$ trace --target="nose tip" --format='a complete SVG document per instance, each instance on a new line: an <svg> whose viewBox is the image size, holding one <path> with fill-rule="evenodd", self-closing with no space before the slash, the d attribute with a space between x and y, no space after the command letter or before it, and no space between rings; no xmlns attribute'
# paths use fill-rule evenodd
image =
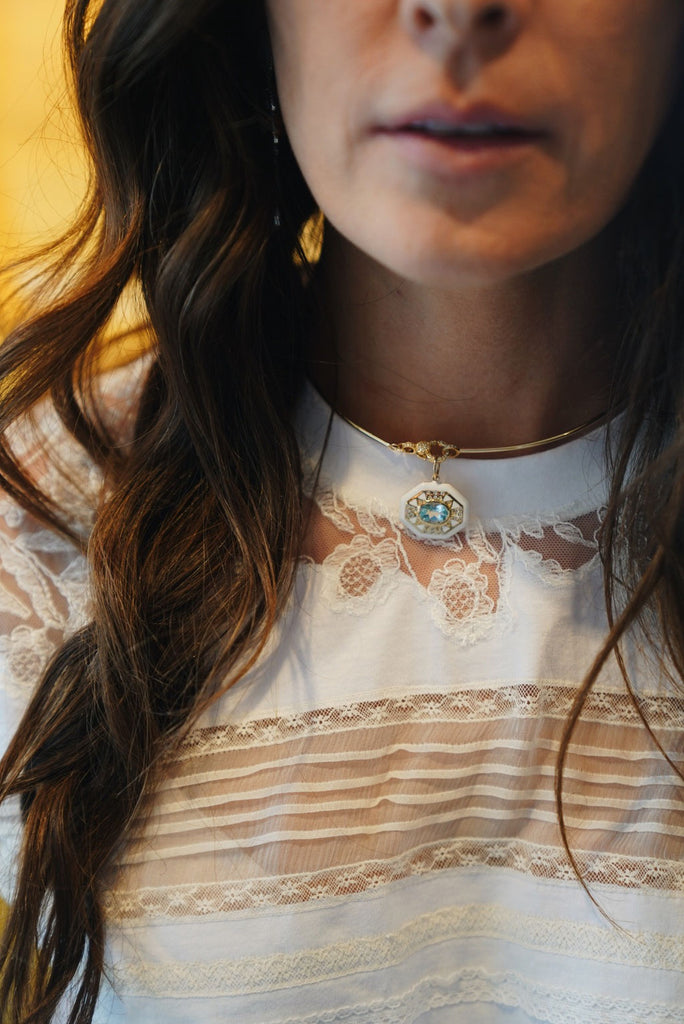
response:
<svg viewBox="0 0 684 1024"><path fill-rule="evenodd" d="M468 27L468 22L472 23L473 27L480 27L492 30L500 29L509 18L509 12L505 3L496 1L467 5L432 2L426 1L412 4L415 21L418 27L428 29L442 21L456 28ZM473 6L472 12L463 8Z"/></svg>
<svg viewBox="0 0 684 1024"><path fill-rule="evenodd" d="M402 13L405 26L416 42L424 48L439 52L465 45L470 41L487 50L499 49L510 42L517 32L521 21L520 0L404 0Z"/></svg>

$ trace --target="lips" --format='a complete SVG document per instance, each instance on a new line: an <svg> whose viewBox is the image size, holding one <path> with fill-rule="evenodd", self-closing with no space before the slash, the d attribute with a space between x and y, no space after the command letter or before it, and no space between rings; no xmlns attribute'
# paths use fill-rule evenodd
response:
<svg viewBox="0 0 684 1024"><path fill-rule="evenodd" d="M478 122L471 124L459 124L455 125L430 119L412 122L404 126L399 130L420 134L431 135L445 138L454 137L475 138L489 136L518 136L528 134L522 129L516 126L509 126L496 122Z"/></svg>
<svg viewBox="0 0 684 1024"><path fill-rule="evenodd" d="M493 104L479 104L460 107L441 102L434 102L417 107L381 122L374 130L384 134L423 136L437 141L459 145L493 145L512 144L541 139L545 134L541 127L528 119L519 116Z"/></svg>
<svg viewBox="0 0 684 1024"><path fill-rule="evenodd" d="M539 151L551 136L542 123L492 103L457 104L437 101L429 102L381 120L372 127L371 136L390 146L393 161L420 173L422 182L427 175L429 181L447 183L449 188L458 182L471 197L474 190L485 189L488 196L492 186L501 181L500 174L510 172Z"/></svg>

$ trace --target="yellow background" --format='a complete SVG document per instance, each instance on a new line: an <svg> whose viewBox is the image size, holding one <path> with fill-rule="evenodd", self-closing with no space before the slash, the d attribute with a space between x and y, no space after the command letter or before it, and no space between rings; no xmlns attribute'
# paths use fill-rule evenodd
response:
<svg viewBox="0 0 684 1024"><path fill-rule="evenodd" d="M64 0L1 0L0 63L0 262L5 263L23 249L60 232L71 217L84 190L84 164L70 107L61 62L60 23Z"/></svg>
<svg viewBox="0 0 684 1024"><path fill-rule="evenodd" d="M0 0L0 267L4 267L33 249L60 236L73 219L86 190L87 164L70 96L63 64L61 29L64 0ZM146 336L139 329L142 317L133 299L120 306L108 332L110 336L130 332L124 341L108 347L104 363L119 363L135 357L146 344ZM7 333L17 316L16 304L7 298L13 278L11 274L0 283L0 335Z"/></svg>
<svg viewBox="0 0 684 1024"><path fill-rule="evenodd" d="M61 46L61 20L65 0L0 0L0 268L36 246L60 235L73 218L86 187L86 163L64 73ZM148 340L140 328L143 317L133 294L129 293L120 307L110 333L131 332L128 340L109 355L108 360L120 361L135 357ZM322 218L316 216L305 230L302 241L314 263L320 251L323 227ZM7 288L0 285L0 335L6 332L11 321L12 303L6 303Z"/></svg>
<svg viewBox="0 0 684 1024"><path fill-rule="evenodd" d="M59 65L61 0L1 0L0 17L0 264L5 264L27 248L60 231L71 216L83 190L84 166L65 98L65 82ZM0 900L0 926L5 912ZM0 318L0 326L8 319L6 314Z"/></svg>

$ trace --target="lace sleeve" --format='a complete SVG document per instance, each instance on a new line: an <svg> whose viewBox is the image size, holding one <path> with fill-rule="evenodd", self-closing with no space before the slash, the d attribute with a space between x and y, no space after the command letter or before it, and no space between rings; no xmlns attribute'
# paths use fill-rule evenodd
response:
<svg viewBox="0 0 684 1024"><path fill-rule="evenodd" d="M87 621L88 594L86 560L75 544L44 526L4 494L0 499L0 702L0 750L4 753L47 662L66 637Z"/></svg>
<svg viewBox="0 0 684 1024"><path fill-rule="evenodd" d="M4 754L48 661L67 636L87 621L89 604L86 560L78 545L44 525L0 491L0 755ZM44 445L36 445L36 433L27 429L19 439L31 473L59 502L64 514L77 532L83 534L87 531L90 517L86 495L93 492L97 475L73 440L65 444L62 430L62 470L48 458ZM21 830L18 798L11 798L0 804L0 895L6 898L12 895ZM63 471L69 462L72 466L72 487ZM58 435L52 434L52 443L56 444Z"/></svg>
<svg viewBox="0 0 684 1024"><path fill-rule="evenodd" d="M0 752L4 752L47 662L64 640L89 620L89 601L87 560L79 546L41 523L5 494L0 493ZM85 542L89 534L103 486L101 474L83 448L69 435L52 406L44 402L32 415L14 426L9 441L26 474L53 500L73 532ZM147 360L143 360L101 376L98 383L103 415L124 445L130 434L130 424Z"/></svg>

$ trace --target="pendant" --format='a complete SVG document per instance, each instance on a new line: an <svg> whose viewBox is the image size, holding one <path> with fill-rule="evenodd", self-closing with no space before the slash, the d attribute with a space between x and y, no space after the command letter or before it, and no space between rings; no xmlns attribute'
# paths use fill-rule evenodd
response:
<svg viewBox="0 0 684 1024"><path fill-rule="evenodd" d="M430 538L443 540L448 539L465 528L467 523L468 509L467 499L451 485L435 480L418 484L402 496L400 507L400 517L408 532L420 539Z"/></svg>

